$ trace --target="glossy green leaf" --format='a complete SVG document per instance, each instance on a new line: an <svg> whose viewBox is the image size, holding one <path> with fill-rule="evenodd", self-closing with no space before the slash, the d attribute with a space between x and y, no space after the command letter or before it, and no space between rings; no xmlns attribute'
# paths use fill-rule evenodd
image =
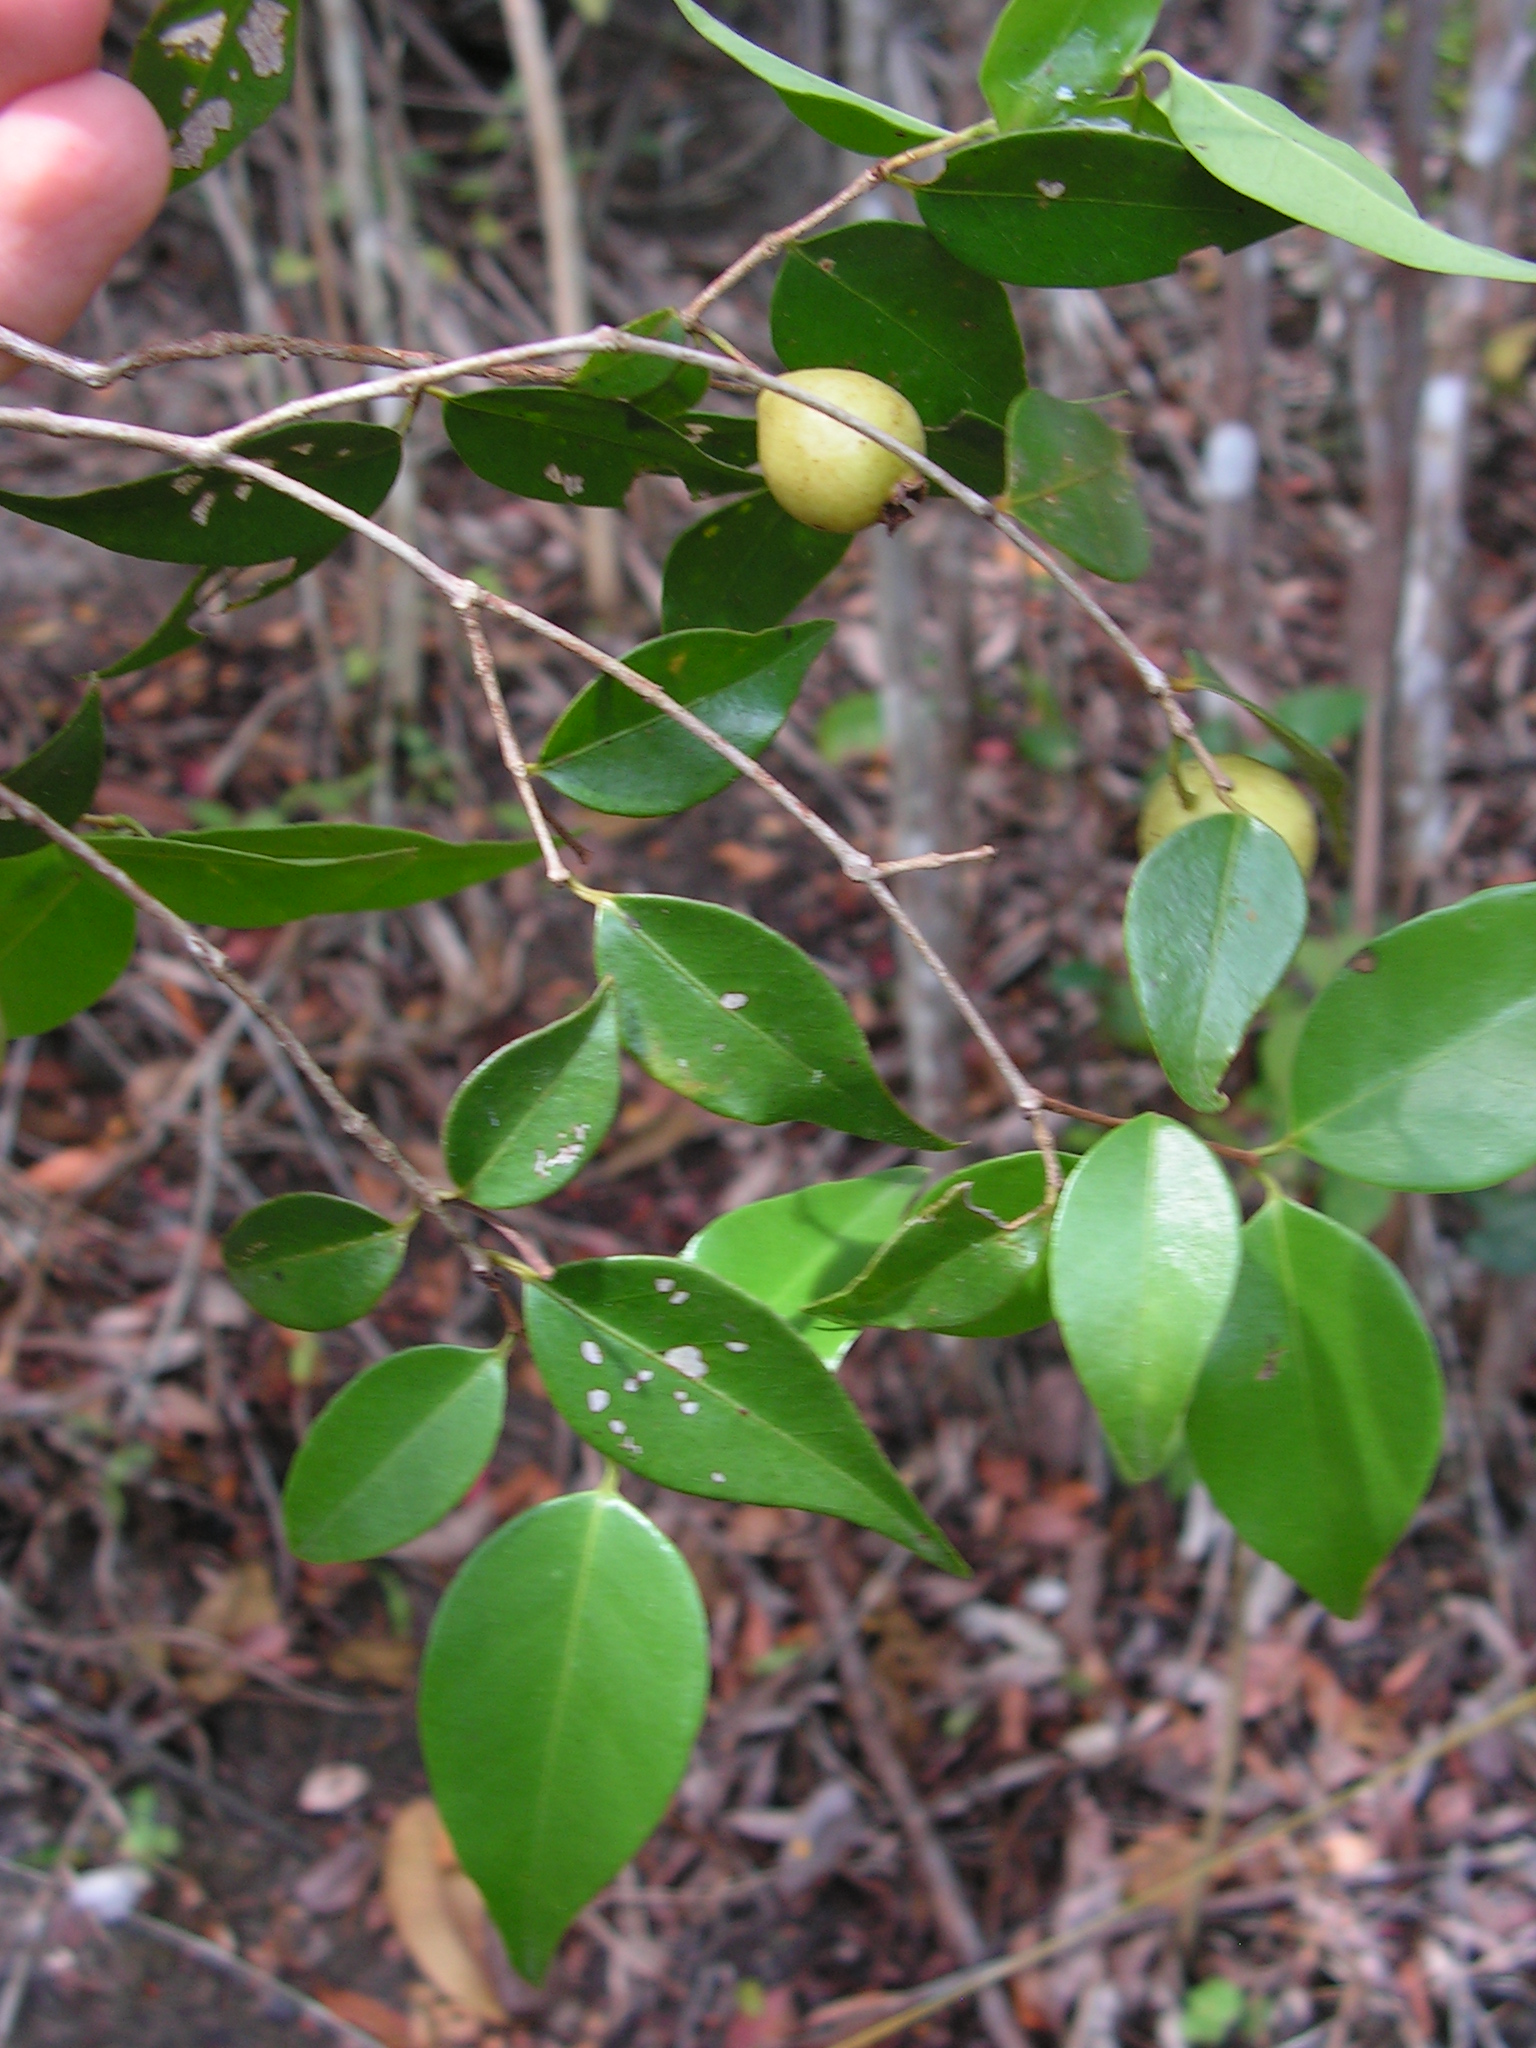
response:
<svg viewBox="0 0 1536 2048"><path fill-rule="evenodd" d="M173 190L192 183L225 159L284 103L292 86L300 0L231 0L216 9L203 0L164 0L140 35L132 57L131 81L150 101L163 122L171 147Z"/></svg>
<svg viewBox="0 0 1536 2048"><path fill-rule="evenodd" d="M601 673L572 702L546 739L538 769L559 791L594 810L628 817L672 814L714 795L736 779L737 770L704 743L618 681ZM793 705L812 661L832 636L832 621L813 621L752 634L710 628L676 632L644 644L625 656L626 663L660 686L723 737L755 760L773 739Z"/></svg>
<svg viewBox="0 0 1536 2048"><path fill-rule="evenodd" d="M1184 255L1211 244L1229 252L1290 226L1289 220L1213 179L1179 143L1126 128L1082 126L1007 136L952 156L941 178L918 187L914 195L925 224L956 258L987 276L1033 286L1102 287L1172 273Z"/></svg>
<svg viewBox="0 0 1536 2048"><path fill-rule="evenodd" d="M710 513L680 534L667 556L663 577L662 624L668 634L692 628L724 627L751 634L779 624L841 561L851 542L851 535L824 533L790 517L766 491L758 491Z"/></svg>
<svg viewBox="0 0 1536 2048"><path fill-rule="evenodd" d="M288 1543L295 1555L314 1564L374 1557L405 1543L436 1524L459 1503L489 1461L502 1427L506 1389L503 1353L429 1344L386 1357L351 1380L325 1407L301 1443L284 1481L283 1514Z"/></svg>
<svg viewBox="0 0 1536 2048"><path fill-rule="evenodd" d="M445 896L527 865L538 857L534 842L449 842L407 829L342 822L267 827L223 827L153 839L124 834L92 835L91 843L166 905L188 920L236 929L263 928L314 915L391 909Z"/></svg>
<svg viewBox="0 0 1536 2048"><path fill-rule="evenodd" d="M1150 537L1134 478L1128 437L1104 422L1088 403L1063 401L1036 389L1021 394L1010 407L1007 424L1007 509L1032 530L1081 565L1108 579L1134 581L1146 573L1150 558Z"/></svg>
<svg viewBox="0 0 1536 2048"><path fill-rule="evenodd" d="M710 15L693 0L675 0L680 12L704 38L773 88L800 121L840 148L875 157L889 156L941 135L944 131L896 109L850 91L757 46Z"/></svg>
<svg viewBox="0 0 1536 2048"><path fill-rule="evenodd" d="M1177 1449L1185 1411L1207 1352L1226 1315L1240 1265L1239 1211L1227 1177L1206 1146L1185 1127L1156 1115L1141 1115L1096 1143L1069 1179L1055 1211L1049 1246L1051 1298L1069 1357L1098 1413L1114 1458L1125 1477L1133 1482L1154 1476Z"/></svg>
<svg viewBox="0 0 1536 2048"><path fill-rule="evenodd" d="M597 914L595 941L596 969L617 983L622 1040L647 1071L674 1091L718 1114L757 1125L801 1119L870 1139L921 1149L948 1149L949 1142L908 1119L877 1075L866 1042L830 981L793 944L749 917L716 905L660 895L626 895L607 900Z"/></svg>
<svg viewBox="0 0 1536 2048"><path fill-rule="evenodd" d="M1029 1153L984 1161L961 1169L938 1183L859 1275L815 1304L827 1319L859 1325L917 1329L968 1337L1005 1336L1039 1327L1052 1319L1046 1256L1050 1217L1035 1215L1045 1199L1045 1177L1040 1154Z"/></svg>
<svg viewBox="0 0 1536 2048"><path fill-rule="evenodd" d="M1304 933L1308 907L1306 889L1295 860L1279 834L1245 814L1226 813L1196 820L1164 839L1138 867L1127 898L1124 930L1132 986L1157 1056L1177 1093L1194 1108L1214 1113L1227 1106L1219 1085L1256 1013L1284 974Z"/></svg>
<svg viewBox="0 0 1536 2048"><path fill-rule="evenodd" d="M575 1431L623 1466L682 1492L826 1512L877 1530L945 1569L964 1571L963 1563L890 1466L837 1379L813 1350L761 1302L688 1260L624 1256L569 1265L523 1291L529 1342L548 1394Z"/></svg>
<svg viewBox="0 0 1536 2048"><path fill-rule="evenodd" d="M113 662L93 672L95 680L106 681L130 674L202 644L206 636L190 622L223 573L199 569L171 610L146 638Z"/></svg>
<svg viewBox="0 0 1536 2048"><path fill-rule="evenodd" d="M40 748L2 776L0 781L64 826L72 826L90 808L104 765L104 733L99 690L92 688L72 718ZM41 831L9 817L0 808L0 860L39 850L49 842Z"/></svg>
<svg viewBox="0 0 1536 2048"><path fill-rule="evenodd" d="M1349 852L1349 782L1339 764L1285 715L1284 700L1272 707L1261 706L1231 687L1201 654L1189 649L1186 655L1191 674L1199 686L1241 707L1280 743L1292 766L1313 788L1322 804L1331 840L1340 860L1347 860Z"/></svg>
<svg viewBox="0 0 1536 2048"><path fill-rule="evenodd" d="M221 1248L225 1269L238 1292L258 1312L285 1327L300 1330L333 1330L365 1314L380 1299L401 1269L415 1216L397 1224L358 1204L331 1195L305 1192L282 1195L250 1209L225 1235Z"/></svg>
<svg viewBox="0 0 1536 2048"><path fill-rule="evenodd" d="M1370 1574L1403 1532L1434 1474L1441 1443L1443 1394L1433 1342L1402 1275L1376 1248L1346 1227L1288 1200L1273 1200L1243 1228L1243 1267L1228 1315L1201 1374L1187 1421L1189 1445L1201 1477L1241 1536L1340 1616L1356 1614Z"/></svg>
<svg viewBox="0 0 1536 2048"><path fill-rule="evenodd" d="M457 1574L437 1610L423 1660L419 1712L422 1746L434 1797L463 1867L482 1892L516 1970L539 1982L569 1921L636 1852L660 1820L682 1776L703 1717L709 1685L708 1624L692 1574L679 1552L646 1517L612 1492L582 1492L551 1501L513 1520L477 1550Z"/></svg>
<svg viewBox="0 0 1536 2048"><path fill-rule="evenodd" d="M605 985L579 1010L498 1050L476 1068L458 1088L449 1106L442 1132L445 1159L454 1184L469 1200L497 1210L537 1202L567 1184L591 1158L613 1121L619 1092L618 1028L611 988Z"/></svg>
<svg viewBox="0 0 1536 2048"><path fill-rule="evenodd" d="M1010 402L1025 384L1024 358L1016 322L1002 286L959 262L921 225L866 220L790 245L775 287L771 311L773 345L787 371L823 366L853 369L878 378L906 395L927 426L941 427L965 412L1001 425Z"/></svg>
<svg viewBox="0 0 1536 2048"><path fill-rule="evenodd" d="M660 418L685 411L698 402L708 388L709 374L704 368L651 355L610 352L591 355L572 380L573 387L597 396L627 401ZM624 324L623 332L684 347L698 346L673 309L663 308Z"/></svg>
<svg viewBox="0 0 1536 2048"><path fill-rule="evenodd" d="M1319 995L1302 1030L1291 1075L1292 1141L1318 1162L1359 1179L1386 1187L1450 1191L1488 1188L1536 1162L1536 884L1484 890L1449 908L1428 913L1369 943Z"/></svg>
<svg viewBox="0 0 1536 2048"><path fill-rule="evenodd" d="M347 529L327 516L250 479L224 470L183 468L66 498L0 491L0 505L38 523L65 531L117 553L136 558L210 567L254 566L290 557L319 561L346 537ZM353 510L370 516L389 494L399 468L401 437L383 426L310 421L256 436L240 445L238 453L305 484Z"/></svg>
<svg viewBox="0 0 1536 2048"><path fill-rule="evenodd" d="M1152 53L1169 71L1169 84L1157 101L1179 138L1211 174L1237 192L1277 207L1294 219L1404 265L1432 272L1527 282L1536 281L1536 265L1463 240L1421 219L1407 193L1383 169L1346 143L1309 125L1279 102L1254 89L1202 79L1162 53Z"/></svg>
<svg viewBox="0 0 1536 2048"><path fill-rule="evenodd" d="M909 1204L928 1176L921 1167L904 1167L807 1187L720 1214L685 1246L682 1256L766 1304L834 1370L857 1339L858 1330L809 1312L809 1304L847 1284L899 1226Z"/></svg>
<svg viewBox="0 0 1536 2048"><path fill-rule="evenodd" d="M124 897L51 846L0 863L0 1040L50 1031L103 996L127 965L135 943L134 909Z"/></svg>
<svg viewBox="0 0 1536 2048"><path fill-rule="evenodd" d="M995 26L980 66L979 83L999 126L1004 132L1043 127L1070 117L1080 104L1114 89L1153 31L1161 0L1010 0Z"/></svg>
<svg viewBox="0 0 1536 2048"><path fill-rule="evenodd" d="M1002 494L1005 478L1005 435L1001 425L971 414L962 414L945 426L927 433L927 453L932 461L962 483L990 498ZM936 485L929 486L937 495L948 495Z"/></svg>
<svg viewBox="0 0 1536 2048"><path fill-rule="evenodd" d="M498 488L530 498L565 504L619 507L637 476L652 473L677 475L695 496L738 491L758 480L719 460L689 435L687 420L663 421L636 405L575 390L484 390L447 400L443 409L445 426L456 451L475 473Z"/></svg>

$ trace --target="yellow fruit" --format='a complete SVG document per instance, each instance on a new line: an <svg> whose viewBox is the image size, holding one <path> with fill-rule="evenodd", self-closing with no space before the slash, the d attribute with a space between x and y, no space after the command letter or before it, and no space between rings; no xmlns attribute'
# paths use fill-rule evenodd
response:
<svg viewBox="0 0 1536 2048"><path fill-rule="evenodd" d="M1314 813L1300 788L1286 776L1266 764L1238 754L1216 755L1216 764L1232 782L1231 803L1277 832L1284 840L1305 876L1310 876L1317 860L1318 834ZM1206 770L1190 760L1179 767L1184 796L1166 771L1160 776L1143 804L1138 827L1138 848L1143 857L1174 832L1197 819L1214 815L1226 808Z"/></svg>
<svg viewBox="0 0 1536 2048"><path fill-rule="evenodd" d="M921 481L897 456L827 416L777 393L763 392L757 405L759 459L769 491L784 510L807 526L834 533L854 533L875 523L900 483ZM823 368L793 372L782 381L835 404L920 452L926 452L923 424L910 402L892 387L864 373L847 369Z"/></svg>

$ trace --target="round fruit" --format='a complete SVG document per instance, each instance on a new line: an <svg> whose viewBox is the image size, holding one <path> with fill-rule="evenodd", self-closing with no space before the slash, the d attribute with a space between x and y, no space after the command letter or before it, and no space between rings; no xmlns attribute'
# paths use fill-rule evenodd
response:
<svg viewBox="0 0 1536 2048"><path fill-rule="evenodd" d="M900 483L921 481L900 458L826 415L779 394L764 391L757 402L759 458L767 486L777 503L797 521L830 533L854 533L875 523ZM911 403L891 386L861 372L831 367L792 372L783 382L835 404L918 451L926 452L923 425Z"/></svg>
<svg viewBox="0 0 1536 2048"><path fill-rule="evenodd" d="M1318 835L1314 813L1300 788L1286 776L1264 763L1236 753L1213 757L1232 783L1231 804L1275 830L1283 838L1305 876L1310 876L1317 859ZM1179 774L1184 796L1168 772L1161 774L1143 804L1138 827L1138 850L1144 856L1183 825L1221 812L1226 806L1206 770L1194 761L1180 764Z"/></svg>

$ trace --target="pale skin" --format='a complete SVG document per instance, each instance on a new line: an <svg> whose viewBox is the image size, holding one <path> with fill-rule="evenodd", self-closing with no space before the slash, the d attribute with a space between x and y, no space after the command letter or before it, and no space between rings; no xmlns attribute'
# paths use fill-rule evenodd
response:
<svg viewBox="0 0 1536 2048"><path fill-rule="evenodd" d="M116 263L154 218L165 196L171 172L163 126L145 98L125 82L97 68L111 0L0 0L0 324L47 343L62 338ZM0 382L16 367L0 355Z"/></svg>

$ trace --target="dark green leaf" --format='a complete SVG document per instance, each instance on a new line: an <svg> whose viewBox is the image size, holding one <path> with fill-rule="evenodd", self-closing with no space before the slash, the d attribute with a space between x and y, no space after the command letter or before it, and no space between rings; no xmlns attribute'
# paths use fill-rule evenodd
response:
<svg viewBox="0 0 1536 2048"><path fill-rule="evenodd" d="M1536 1162L1536 884L1487 889L1452 907L1426 914L1367 945L1321 994L1306 1017L1291 1076L1293 1142L1324 1165L1381 1186L1446 1191L1484 1188L1508 1179Z"/></svg>
<svg viewBox="0 0 1536 2048"><path fill-rule="evenodd" d="M301 1444L287 1474L283 1492L284 1526L293 1554L314 1564L356 1560L383 1554L431 1528L456 1506L487 1464L501 1430L505 1400L504 1354L447 1345L429 1345L400 1352L375 1364L349 1382L324 1409Z"/></svg>
<svg viewBox="0 0 1536 2048"><path fill-rule="evenodd" d="M1089 404L1059 400L1037 389L1021 394L1010 407L1007 424L1007 509L1035 532L1085 568L1116 581L1133 581L1145 574L1150 558L1150 539L1133 474L1128 437L1104 422Z"/></svg>
<svg viewBox="0 0 1536 2048"><path fill-rule="evenodd" d="M127 675L202 644L205 636L190 622L220 574L200 569L164 620L139 644L110 664L94 672L95 680L106 681Z"/></svg>
<svg viewBox="0 0 1536 2048"><path fill-rule="evenodd" d="M997 122L1004 131L1040 128L1070 117L1080 104L1117 87L1130 60L1144 47L1160 12L1160 0L1010 0L995 27L980 66L979 83Z"/></svg>
<svg viewBox="0 0 1536 2048"><path fill-rule="evenodd" d="M374 1306L399 1273L415 1218L397 1224L355 1203L321 1193L293 1193L272 1199L245 1213L224 1237L221 1248L225 1268L236 1289L255 1310L286 1328L327 1331L357 1319Z"/></svg>
<svg viewBox="0 0 1536 2048"><path fill-rule="evenodd" d="M48 1032L103 996L129 962L136 937L133 907L120 894L51 846L0 863L0 1040Z"/></svg>
<svg viewBox="0 0 1536 2048"><path fill-rule="evenodd" d="M659 356L610 352L591 355L572 380L574 387L600 397L625 400L660 418L683 412L700 400L708 387L709 373L700 366L679 363ZM626 324L622 332L686 347L698 345L671 308L655 311Z"/></svg>
<svg viewBox="0 0 1536 2048"><path fill-rule="evenodd" d="M621 1035L627 1047L654 1078L715 1113L757 1125L803 1119L869 1139L922 1149L948 1149L949 1142L908 1119L875 1073L868 1047L838 993L797 947L750 917L718 906L657 894L610 898L599 910L594 943L598 973L613 975L619 994Z"/></svg>
<svg viewBox="0 0 1536 2048"><path fill-rule="evenodd" d="M1194 821L1171 834L1138 867L1128 895L1125 914L1125 945L1133 989L1157 1055L1176 1092L1194 1108L1214 1113L1227 1106L1219 1085L1254 1016L1284 973L1305 930L1308 903L1301 872L1281 836L1249 816L1228 812Z"/></svg>
<svg viewBox="0 0 1536 2048"><path fill-rule="evenodd" d="M572 504L619 507L637 475L655 473L678 475L695 496L738 491L758 480L713 456L691 438L688 420L662 421L635 405L573 389L476 392L445 401L444 418L449 437L460 456L476 474L499 488L533 499Z"/></svg>
<svg viewBox="0 0 1536 2048"><path fill-rule="evenodd" d="M1002 286L958 262L921 225L867 220L789 246L774 290L771 315L773 344L786 370L839 366L872 375L903 393L929 427L942 427L964 412L1000 425L1025 380L1023 352L1014 318Z"/></svg>
<svg viewBox="0 0 1536 2048"><path fill-rule="evenodd" d="M1276 698L1270 708L1275 719L1306 744L1326 753L1341 741L1352 739L1361 730L1366 714L1366 693L1351 687L1318 685L1293 689ZM1289 750L1279 743L1248 749L1271 764L1285 768L1290 758Z"/></svg>
<svg viewBox="0 0 1536 2048"><path fill-rule="evenodd" d="M719 792L737 778L734 766L614 678L600 673L569 706L546 741L537 767L558 790L594 810L628 816L658 816L680 811ZM811 663L833 634L833 621L813 621L751 634L710 628L671 633L634 649L624 660L750 757L757 759L783 725Z"/></svg>
<svg viewBox="0 0 1536 2048"><path fill-rule="evenodd" d="M759 491L706 515L678 537L667 557L663 579L662 624L667 633L701 627L727 627L743 632L756 632L779 623L842 561L852 537L810 528L783 511L766 491Z"/></svg>
<svg viewBox="0 0 1536 2048"><path fill-rule="evenodd" d="M1224 1318L1236 1281L1241 1256L1238 1209L1229 1182L1208 1148L1185 1127L1159 1116L1142 1115L1097 1143L1069 1179L1055 1212L1049 1247L1051 1297L1069 1356L1096 1409L1117 1464L1129 1481L1148 1479L1168 1461L1178 1444L1184 1413L1206 1354Z"/></svg>
<svg viewBox="0 0 1536 2048"><path fill-rule="evenodd" d="M686 434L691 443L716 461L729 467L751 471L757 463L757 431L755 414L696 411L685 415L674 424ZM754 488L761 488L761 476L753 475L746 480Z"/></svg>
<svg viewBox="0 0 1536 2048"><path fill-rule="evenodd" d="M99 690L92 688L73 717L39 749L1 777L0 781L64 826L72 826L91 807L104 762L104 734ZM42 831L10 818L0 808L0 860L36 851L48 843Z"/></svg>
<svg viewBox="0 0 1536 2048"><path fill-rule="evenodd" d="M890 1466L842 1387L815 1352L762 1303L690 1261L626 1256L561 1267L549 1281L525 1286L524 1311L530 1345L549 1396L577 1432L627 1468L682 1492L827 1512L879 1531L947 1570L965 1567Z"/></svg>
<svg viewBox="0 0 1536 2048"><path fill-rule="evenodd" d="M917 1329L970 1337L1011 1336L1051 1321L1046 1256L1050 1217L1037 1215L1046 1195L1043 1163L1038 1153L1025 1153L964 1167L937 1184L859 1275L815 1304L828 1320L859 1325Z"/></svg>
<svg viewBox="0 0 1536 2048"><path fill-rule="evenodd" d="M1313 787L1323 807L1331 839L1339 859L1347 861L1350 841L1348 812L1349 782L1340 766L1298 726L1284 716L1284 702L1267 709L1233 689L1198 652L1188 649L1186 656L1192 675L1202 690L1208 690L1245 710L1280 742L1296 771Z"/></svg>
<svg viewBox="0 0 1536 2048"><path fill-rule="evenodd" d="M886 105L850 91L766 51L711 16L693 0L675 0L682 14L704 38L773 88L799 120L838 147L861 154L884 158L941 135L944 131Z"/></svg>
<svg viewBox="0 0 1536 2048"><path fill-rule="evenodd" d="M663 1814L680 1779L702 1721L709 1685L708 1624L693 1577L678 1550L642 1515L615 1494L584 1492L549 1502L513 1520L471 1556L438 1606L423 1661L419 1710L422 1745L434 1797L464 1869L479 1887L518 1972L537 1983L570 1920L638 1850Z"/></svg>
<svg viewBox="0 0 1536 2048"><path fill-rule="evenodd" d="M444 1154L454 1185L470 1200L493 1209L512 1208L543 1199L568 1183L592 1156L609 1128L618 1103L619 1077L617 1018L611 988L605 985L579 1010L498 1050L467 1076L452 1099L443 1126Z"/></svg>
<svg viewBox="0 0 1536 2048"><path fill-rule="evenodd" d="M719 1216L687 1244L682 1256L766 1304L833 1370L840 1364L859 1332L807 1312L809 1303L852 1280L895 1229L927 1174L921 1167L903 1167L869 1174L857 1179L823 1183L747 1205Z"/></svg>
<svg viewBox="0 0 1536 2048"><path fill-rule="evenodd" d="M1179 144L1123 128L1081 126L1010 136L965 150L950 159L942 178L916 188L916 201L926 225L961 263L1005 282L1041 286L1103 287L1171 273L1185 254L1212 244L1230 252L1291 225L1286 217L1236 194L1215 180Z"/></svg>
<svg viewBox="0 0 1536 2048"><path fill-rule="evenodd" d="M1242 1273L1229 1313L1202 1372L1187 1420L1190 1447L1201 1477L1240 1535L1337 1614L1354 1615L1371 1573L1406 1527L1435 1470L1441 1443L1442 1387L1433 1343L1401 1274L1374 1246L1339 1224L1288 1201L1273 1200L1244 1227Z"/></svg>
<svg viewBox="0 0 1536 2048"><path fill-rule="evenodd" d="M171 146L174 190L191 183L224 160L285 102L292 84L300 0L227 0L225 7L211 8L205 0L164 0L141 34L132 55L131 81L149 99L164 124Z"/></svg>
<svg viewBox="0 0 1536 2048"><path fill-rule="evenodd" d="M1005 477L1005 434L1000 426L970 414L962 414L948 425L927 433L927 454L932 461L962 483L990 498L1002 494Z"/></svg>

